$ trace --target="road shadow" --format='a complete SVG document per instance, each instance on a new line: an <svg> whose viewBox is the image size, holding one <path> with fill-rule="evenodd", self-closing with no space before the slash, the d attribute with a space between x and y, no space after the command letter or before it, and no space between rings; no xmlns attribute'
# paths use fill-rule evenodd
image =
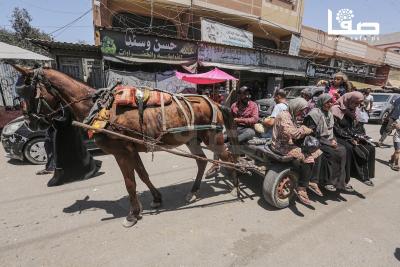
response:
<svg viewBox="0 0 400 267"><path fill-rule="evenodd" d="M110 217L102 218L101 221L103 221L123 217L127 215L127 211L118 204L119 201L128 201L128 197L124 197L119 200L115 201L100 200L90 200L88 195L81 200L77 200L71 205L63 209L63 213L76 213L81 214L81 212L86 210L93 209L102 209L108 214L113 215Z"/></svg>
<svg viewBox="0 0 400 267"><path fill-rule="evenodd" d="M159 188L160 193L163 195L163 203L161 208L155 210L150 207L152 196L149 190L142 192L139 197L143 207L143 215L148 215L157 214L165 212L176 211L188 209L210 207L238 201L237 197L231 196L231 198L227 200L215 201L202 204L195 204L201 201L200 200L224 194L229 194L232 188L229 184L221 183L215 184L214 180L210 180L202 183L200 192L196 201L189 204L185 201L185 196L190 191L193 181L171 185ZM77 213L79 214L87 210L92 210L103 209L106 213L111 215L110 217L102 218L101 221L109 220L124 217L127 215L130 207L128 196L123 197L118 200L92 200L86 195L83 199L77 200L69 206L63 209L63 213Z"/></svg>
<svg viewBox="0 0 400 267"><path fill-rule="evenodd" d="M20 166L27 165L35 165L31 163L29 163L29 162L16 159L10 159L6 162L12 165ZM45 164L44 162L43 165ZM40 166L39 164L38 166Z"/></svg>
<svg viewBox="0 0 400 267"><path fill-rule="evenodd" d="M400 248L396 248L394 253L394 257L399 261L400 261Z"/></svg>
<svg viewBox="0 0 400 267"><path fill-rule="evenodd" d="M389 166L389 162L386 160L384 160L377 158L374 160L384 165Z"/></svg>
<svg viewBox="0 0 400 267"><path fill-rule="evenodd" d="M263 181L263 177L254 174L253 175L244 174L240 176L241 186L241 192L243 192L243 189L247 189L251 190L254 194L253 196L260 196L257 202L258 205L264 209L270 211L277 211L282 210L269 204L264 198L262 192ZM312 202L317 202L325 206L329 205L329 201L336 202L345 202L349 201L343 196L348 195L353 195L363 199L367 198L364 195L356 191L352 192L339 191L335 192L331 192L321 188L325 196L321 197L311 192L308 193L309 197ZM298 210L297 204L304 206L312 210L316 209L311 205L305 205L299 201L295 195L291 199L288 209L292 211L295 215L300 217L304 217L303 213Z"/></svg>

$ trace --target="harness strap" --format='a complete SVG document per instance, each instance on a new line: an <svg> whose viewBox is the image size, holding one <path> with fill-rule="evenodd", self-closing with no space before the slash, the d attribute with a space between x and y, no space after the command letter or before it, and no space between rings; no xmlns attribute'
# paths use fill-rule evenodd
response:
<svg viewBox="0 0 400 267"><path fill-rule="evenodd" d="M182 112L185 118L186 122L189 128L191 126L190 123L188 116L185 110L176 95L172 95L173 99L177 104L179 108Z"/></svg>
<svg viewBox="0 0 400 267"><path fill-rule="evenodd" d="M208 96L201 95L201 97L207 101L212 109L212 120L211 124L214 125L218 124L217 123L217 112L218 110L215 104L215 103L212 102Z"/></svg>
<svg viewBox="0 0 400 267"><path fill-rule="evenodd" d="M52 109L45 99L41 98L40 99L41 101L39 102L43 102L43 103L50 112L54 112L54 109Z"/></svg>
<svg viewBox="0 0 400 267"><path fill-rule="evenodd" d="M162 131L165 132L167 130L166 127L165 110L164 101L164 97L162 93L161 96L161 110L162 126Z"/></svg>
<svg viewBox="0 0 400 267"><path fill-rule="evenodd" d="M182 97L183 100L188 107L190 111L191 120L190 123L189 127L192 128L194 127L194 122L195 118L193 108L191 104L187 98L186 97Z"/></svg>

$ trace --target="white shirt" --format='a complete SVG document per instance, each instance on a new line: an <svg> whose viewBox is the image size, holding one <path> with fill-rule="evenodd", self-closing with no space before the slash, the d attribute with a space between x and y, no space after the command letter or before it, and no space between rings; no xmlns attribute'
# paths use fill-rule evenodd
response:
<svg viewBox="0 0 400 267"><path fill-rule="evenodd" d="M372 95L371 94L367 96L366 96L364 100L365 105L365 109L367 110L371 110L372 107L371 104L372 103L374 99Z"/></svg>
<svg viewBox="0 0 400 267"><path fill-rule="evenodd" d="M288 106L287 103L280 103L276 105L275 105L271 115L269 116L272 118L276 118L279 114L280 113L283 111L284 111L288 110Z"/></svg>

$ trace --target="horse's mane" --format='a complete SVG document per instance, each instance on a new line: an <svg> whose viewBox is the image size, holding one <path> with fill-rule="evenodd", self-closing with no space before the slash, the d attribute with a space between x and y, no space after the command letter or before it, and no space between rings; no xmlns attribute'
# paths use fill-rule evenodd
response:
<svg viewBox="0 0 400 267"><path fill-rule="evenodd" d="M95 89L85 83L74 78L66 74L55 69L49 68L44 69L45 73L47 71L51 73L51 72L55 73L52 75L58 75L60 79L64 79L71 83L75 84L80 88L85 89L91 91L95 91Z"/></svg>

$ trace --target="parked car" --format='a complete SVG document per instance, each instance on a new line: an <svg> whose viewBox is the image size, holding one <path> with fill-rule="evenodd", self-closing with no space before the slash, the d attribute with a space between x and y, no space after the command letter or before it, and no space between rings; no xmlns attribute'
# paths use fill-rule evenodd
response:
<svg viewBox="0 0 400 267"><path fill-rule="evenodd" d="M13 120L22 115L22 114L21 110L17 109L9 109L2 106L0 106L0 133L6 124Z"/></svg>
<svg viewBox="0 0 400 267"><path fill-rule="evenodd" d="M325 87L313 86L293 86L291 87L287 87L283 89L287 92L287 98L288 100L293 99L297 97L300 97L301 93L304 89L308 89L311 90L311 93L313 97L316 97L325 92Z"/></svg>
<svg viewBox="0 0 400 267"><path fill-rule="evenodd" d="M372 122L377 122L381 123L386 119L393 108L393 104L400 96L400 94L392 93L372 93L370 94L374 97L372 109L371 109L369 121Z"/></svg>
<svg viewBox="0 0 400 267"><path fill-rule="evenodd" d="M45 138L46 130L42 130L34 131L29 128L24 122L24 117L18 117L5 125L1 134L1 142L5 150L7 157L23 161L27 161L33 164L44 164L47 162L47 158L46 153L44 147L44 142ZM85 133L84 136L84 141L89 150L97 149L93 141L87 138Z"/></svg>
<svg viewBox="0 0 400 267"><path fill-rule="evenodd" d="M287 99L290 100L300 96L302 90L308 88L310 89L313 96L314 97L315 97L323 93L325 89L325 87L310 86L294 86L290 87L287 87L283 89L287 92ZM260 118L264 118L270 116L275 105L275 103L273 97L262 99L256 101L259 107L259 112Z"/></svg>

